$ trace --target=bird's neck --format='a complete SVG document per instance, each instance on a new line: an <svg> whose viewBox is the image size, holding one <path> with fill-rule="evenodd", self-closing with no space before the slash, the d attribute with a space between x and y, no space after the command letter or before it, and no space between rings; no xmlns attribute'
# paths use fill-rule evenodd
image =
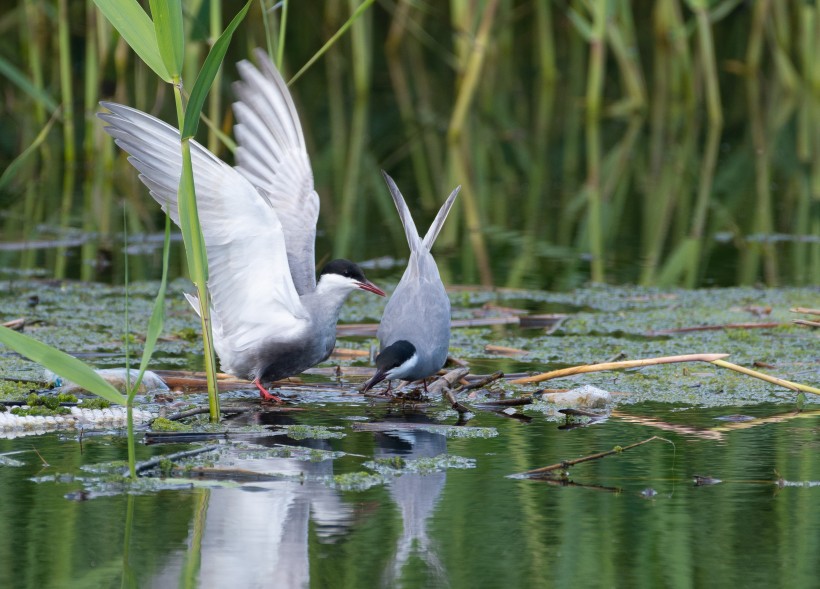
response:
<svg viewBox="0 0 820 589"><path fill-rule="evenodd" d="M337 285L329 285L320 279L314 292L302 296L301 300L303 304L310 313L316 323L331 323L335 325L337 320L342 306L351 291L350 288L341 288Z"/></svg>

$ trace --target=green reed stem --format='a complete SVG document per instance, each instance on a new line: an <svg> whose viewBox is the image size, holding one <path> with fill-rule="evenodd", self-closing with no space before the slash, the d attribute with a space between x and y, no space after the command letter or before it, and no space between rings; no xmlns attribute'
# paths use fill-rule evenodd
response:
<svg viewBox="0 0 820 589"><path fill-rule="evenodd" d="M600 164L601 153L600 140L600 122L605 62L605 38L608 0L593 0L590 4L593 19L591 33L589 67L587 81L586 102L587 178L586 192L587 196L587 227L591 260L591 281L601 283L605 281L603 248Z"/></svg>
<svg viewBox="0 0 820 589"><path fill-rule="evenodd" d="M74 113L74 95L73 91L74 83L71 68L72 62L69 39L70 32L69 27L68 0L58 0L58 36L60 81L63 110L64 155L66 166L73 166L76 159Z"/></svg>
<svg viewBox="0 0 820 589"><path fill-rule="evenodd" d="M277 69L282 70L282 66L284 55L286 33L286 29L288 14L288 10L289 4L288 0L283 0L280 21L279 34L276 57L276 63Z"/></svg>
<svg viewBox="0 0 820 589"><path fill-rule="evenodd" d="M40 28L42 20L42 15L39 9L39 4L32 0L24 0L23 8L27 25L21 28L26 36L26 54L28 58L28 66L32 84L38 94L45 94L43 76L41 45L35 34ZM44 126L46 119L45 108L41 101L35 99L33 107L33 116L38 128Z"/></svg>
<svg viewBox="0 0 820 589"><path fill-rule="evenodd" d="M481 284L487 286L494 284L480 216L480 208L470 175L468 163L470 154L464 134L467 115L474 98L483 66L496 10L499 4L498 0L489 0L486 4L471 48L465 57L463 77L459 86L455 105L451 116L447 134L448 150L448 161L452 171L450 180L463 186L461 194L469 240L478 269Z"/></svg>
<svg viewBox="0 0 820 589"><path fill-rule="evenodd" d="M723 117L713 38L708 9L708 0L690 0L696 15L698 38L702 66L704 70L704 79L707 101L707 110L710 122L714 125L721 125ZM760 0L765 3L768 0Z"/></svg>

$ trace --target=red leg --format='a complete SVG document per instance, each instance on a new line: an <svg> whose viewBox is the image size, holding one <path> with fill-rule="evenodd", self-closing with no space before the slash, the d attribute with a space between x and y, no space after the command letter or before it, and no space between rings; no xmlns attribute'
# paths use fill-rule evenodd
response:
<svg viewBox="0 0 820 589"><path fill-rule="evenodd" d="M284 401L279 397L270 393L269 391L262 386L260 381L258 378L252 383L260 390L260 396L263 401L272 401L278 404L284 403Z"/></svg>

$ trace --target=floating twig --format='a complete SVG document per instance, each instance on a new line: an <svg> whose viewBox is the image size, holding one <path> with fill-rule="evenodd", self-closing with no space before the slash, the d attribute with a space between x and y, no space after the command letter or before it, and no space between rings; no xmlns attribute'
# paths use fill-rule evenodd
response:
<svg viewBox="0 0 820 589"><path fill-rule="evenodd" d="M807 320L803 319L797 319L792 321L795 324L816 328L820 328L820 322Z"/></svg>
<svg viewBox="0 0 820 589"><path fill-rule="evenodd" d="M543 381L577 374L622 369L635 368L668 363L691 362L698 361L709 362L730 356L727 354L688 354L682 355L661 357L627 361L600 363L601 364L584 365L557 370L517 379L511 381L511 384L524 384Z"/></svg>
<svg viewBox="0 0 820 589"><path fill-rule="evenodd" d="M730 363L720 359L710 360L711 363L721 367L726 368L776 384L792 390L816 394L820 395L820 389L806 385L789 381L768 375L754 370Z"/></svg>
<svg viewBox="0 0 820 589"><path fill-rule="evenodd" d="M26 318L19 318L12 320L8 321L1 324L2 326L15 331L23 331L26 324Z"/></svg>
<svg viewBox="0 0 820 589"><path fill-rule="evenodd" d="M193 456L218 449L219 445L212 445L194 449L155 457L146 461L137 464L135 470L138 475L157 466L164 461L174 461L183 458ZM123 474L127 474L127 468L123 470Z"/></svg>
<svg viewBox="0 0 820 589"><path fill-rule="evenodd" d="M792 312L797 313L817 315L820 315L820 309L807 308L803 307L797 307L789 309Z"/></svg>
<svg viewBox="0 0 820 589"><path fill-rule="evenodd" d="M452 370L441 376L428 387L428 394L433 395L442 392L444 388L451 388L462 378L466 376L470 371L466 368L461 367Z"/></svg>
<svg viewBox="0 0 820 589"><path fill-rule="evenodd" d="M565 469L583 462L599 459L614 454L618 454L631 449L655 440L660 440L672 444L671 441L659 436L653 436L644 440L623 447L619 446L607 451L594 454L572 460L565 461L544 467L527 471L521 474L526 476L541 475L559 469Z"/></svg>
<svg viewBox="0 0 820 589"><path fill-rule="evenodd" d="M489 384L504 377L504 373L501 371L497 371L492 374L483 376L463 386L460 390L462 392L486 387Z"/></svg>
<svg viewBox="0 0 820 589"><path fill-rule="evenodd" d="M647 332L647 335L665 335L679 333L706 331L729 329L753 329L757 328L768 329L780 327L785 324L774 322L761 323L757 322L755 323L735 323L716 325L697 326L659 330Z"/></svg>
<svg viewBox="0 0 820 589"><path fill-rule="evenodd" d="M488 344L484 348L485 352L505 356L513 356L525 354L528 352L522 349L510 347Z"/></svg>
<svg viewBox="0 0 820 589"><path fill-rule="evenodd" d="M533 398L529 396L527 397L521 397L508 399L488 400L477 403L477 405L497 408L500 407L510 407L528 405L533 403Z"/></svg>

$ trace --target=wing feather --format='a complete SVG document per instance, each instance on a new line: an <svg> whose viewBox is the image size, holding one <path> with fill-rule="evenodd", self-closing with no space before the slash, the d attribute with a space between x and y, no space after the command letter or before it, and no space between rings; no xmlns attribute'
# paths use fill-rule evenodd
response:
<svg viewBox="0 0 820 589"><path fill-rule="evenodd" d="M278 335L285 338L302 330L309 318L301 303L289 271L284 231L275 211L246 178L195 141L190 141L198 212L206 246L209 269L209 288L215 313L225 341L221 347L235 353L247 349L260 340ZM175 223L179 224L177 193L182 165L179 132L169 125L136 109L112 103L100 103L110 112L97 115L108 124L105 129L130 156L129 160L140 173L140 178L149 189L152 197L168 212Z"/></svg>
<svg viewBox="0 0 820 589"><path fill-rule="evenodd" d="M237 64L241 80L233 85L239 101L233 104L238 123L233 127L238 146L236 152L237 170L255 186L276 211L283 227L288 260L294 284L299 295L315 290L315 234L319 211L319 198L314 188L313 175L298 115L286 84L264 51L256 50L259 69L246 60Z"/></svg>

